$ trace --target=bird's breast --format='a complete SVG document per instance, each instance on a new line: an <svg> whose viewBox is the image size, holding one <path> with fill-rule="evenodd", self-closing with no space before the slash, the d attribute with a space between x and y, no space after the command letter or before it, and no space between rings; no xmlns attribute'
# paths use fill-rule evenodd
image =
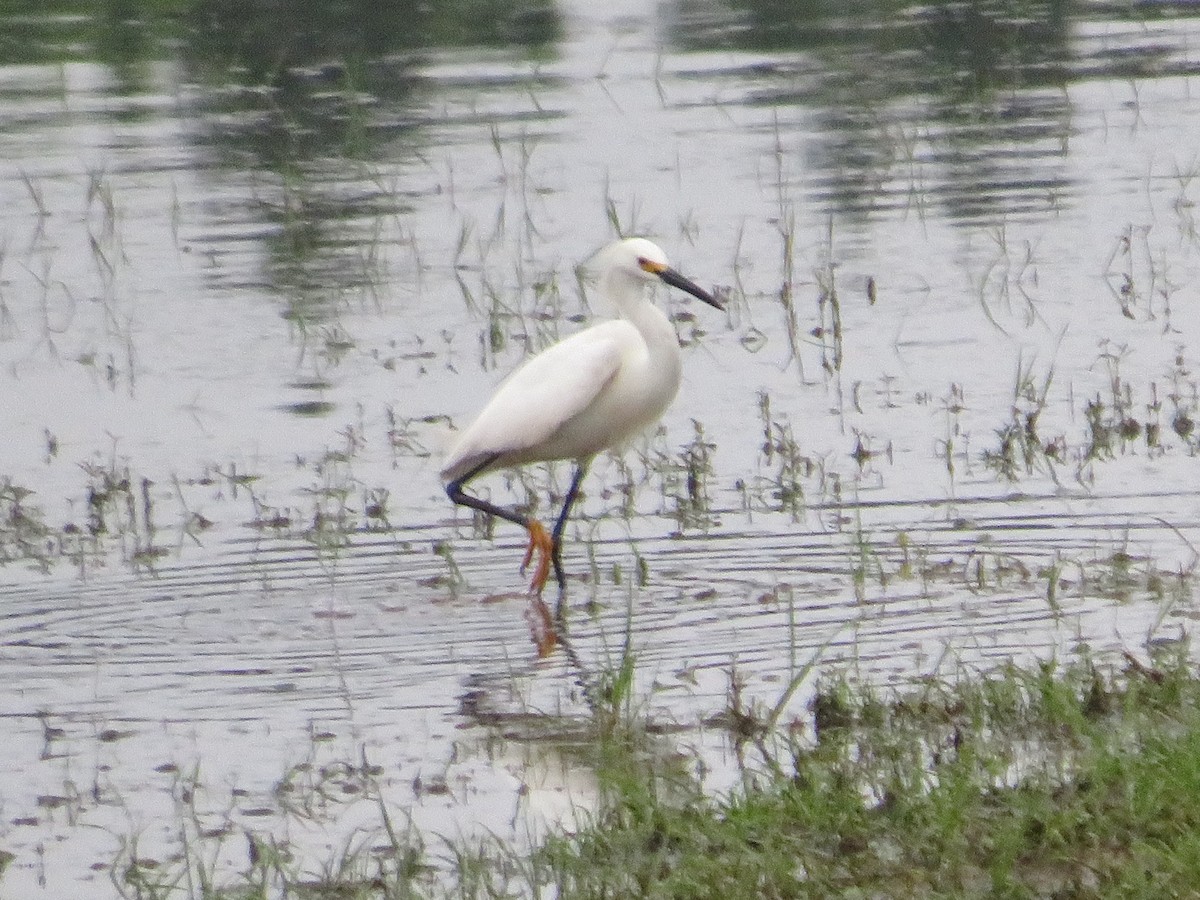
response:
<svg viewBox="0 0 1200 900"><path fill-rule="evenodd" d="M681 382L682 360L676 335L666 316L651 307L657 321L642 323L623 345L621 363L611 383L597 398L593 406L578 423L594 431L585 442L600 449L624 443L658 421L676 396Z"/></svg>

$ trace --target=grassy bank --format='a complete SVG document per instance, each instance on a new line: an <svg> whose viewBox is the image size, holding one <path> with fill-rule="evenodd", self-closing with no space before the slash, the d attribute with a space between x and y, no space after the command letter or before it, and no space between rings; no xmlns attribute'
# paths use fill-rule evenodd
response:
<svg viewBox="0 0 1200 900"><path fill-rule="evenodd" d="M297 897L316 898L501 897L617 898L624 897L1189 897L1200 882L1200 678L1182 646L1148 663L1127 655L1121 667L1103 668L1088 660L921 683L885 692L837 680L823 683L803 716L768 728L767 715L734 704L710 727L726 727L742 768L740 786L720 797L701 790L696 761L679 752L618 701L597 712L579 752L595 770L601 788L599 804L572 830L557 830L528 852L496 842L470 844L407 832L381 802L379 833L330 862L296 859L283 848L251 840L250 866L234 884L219 885L206 878L196 863L211 856L198 836L184 861L145 868L131 857L113 867L114 881L128 897Z"/></svg>
<svg viewBox="0 0 1200 900"><path fill-rule="evenodd" d="M811 721L788 734L759 737L762 763L731 797L707 799L685 781L669 785L631 770L612 780L607 804L585 830L551 839L537 854L558 897L654 896L659 897L1162 897L1190 895L1200 880L1200 683L1180 658L1152 667L1134 663L1116 678L1084 663L1065 669L1012 670L958 684L932 683L887 697L837 683L816 697Z"/></svg>

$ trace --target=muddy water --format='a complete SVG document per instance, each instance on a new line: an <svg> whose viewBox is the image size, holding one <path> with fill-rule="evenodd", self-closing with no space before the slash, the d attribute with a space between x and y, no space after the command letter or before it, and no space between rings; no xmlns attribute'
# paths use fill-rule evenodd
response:
<svg viewBox="0 0 1200 900"><path fill-rule="evenodd" d="M1195 470L1197 399L1196 24L1187 5L975 13L956 6L798 14L716 3L497 6L487 22L454 3L424 18L363 9L353 22L316 8L311 24L225 18L219 5L200 3L111 23L65 10L13 19L0 70L0 415L1 532L0 713L8 740L0 791L0 850L15 854L0 883L19 896L111 896L123 857L170 860L195 803L208 829L227 832L218 867L245 870L244 831L280 836L310 859L325 859L379 817L348 776L315 786L317 774L368 761L388 804L434 832L525 835L589 798L587 773L524 733L532 721L560 733L584 710L578 682L615 663L628 636L639 662L639 688L654 719L694 727L722 708L735 673L751 697L769 704L808 661L888 680L1079 650L1141 653L1190 632L1200 516ZM441 444L525 355L606 310L574 268L615 231L655 236L681 270L728 295L727 316L664 296L685 345L685 385L661 432L595 467L567 555L575 664L534 658L524 617L519 536L501 524L491 540L448 506L435 477ZM518 502L564 484L564 471L489 483L493 498ZM710 726L682 735L725 778L722 734ZM299 817L275 786L288 772L322 807Z"/></svg>

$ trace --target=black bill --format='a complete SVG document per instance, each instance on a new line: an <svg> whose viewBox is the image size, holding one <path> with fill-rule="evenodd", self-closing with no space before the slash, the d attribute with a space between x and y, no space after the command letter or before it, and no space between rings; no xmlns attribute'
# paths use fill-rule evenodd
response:
<svg viewBox="0 0 1200 900"><path fill-rule="evenodd" d="M656 274L666 284L680 289L688 293L715 308L723 311L723 306L714 296L700 287L692 281L673 269L666 268Z"/></svg>

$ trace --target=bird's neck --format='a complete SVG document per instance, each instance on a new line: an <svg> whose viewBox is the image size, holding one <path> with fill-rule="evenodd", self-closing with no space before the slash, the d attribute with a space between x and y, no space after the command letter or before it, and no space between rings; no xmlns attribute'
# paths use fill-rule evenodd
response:
<svg viewBox="0 0 1200 900"><path fill-rule="evenodd" d="M604 275L601 287L603 294L611 300L622 317L627 317L632 308L643 305L644 300L645 282L615 267L608 270Z"/></svg>
<svg viewBox="0 0 1200 900"><path fill-rule="evenodd" d="M609 297L613 299L621 317L630 323L643 338L640 350L629 347L624 351L628 356L622 368L622 376L637 386L628 388L640 411L639 420L644 425L658 419L678 391L682 374L682 356L676 331L668 316L646 296L647 282L634 277L610 274L605 286Z"/></svg>
<svg viewBox="0 0 1200 900"><path fill-rule="evenodd" d="M661 376L678 381L681 357L676 330L666 314L646 295L649 289L647 282L620 272L609 272L609 280L606 285L608 296L614 300L620 317L630 322L643 337L648 352L655 358L654 367Z"/></svg>
<svg viewBox="0 0 1200 900"><path fill-rule="evenodd" d="M646 282L618 270L608 272L608 282L605 286L607 295L613 299L620 317L629 321L648 338L652 334L661 335L665 329L674 334L674 329L665 314L653 303L651 298L647 296L648 286Z"/></svg>

